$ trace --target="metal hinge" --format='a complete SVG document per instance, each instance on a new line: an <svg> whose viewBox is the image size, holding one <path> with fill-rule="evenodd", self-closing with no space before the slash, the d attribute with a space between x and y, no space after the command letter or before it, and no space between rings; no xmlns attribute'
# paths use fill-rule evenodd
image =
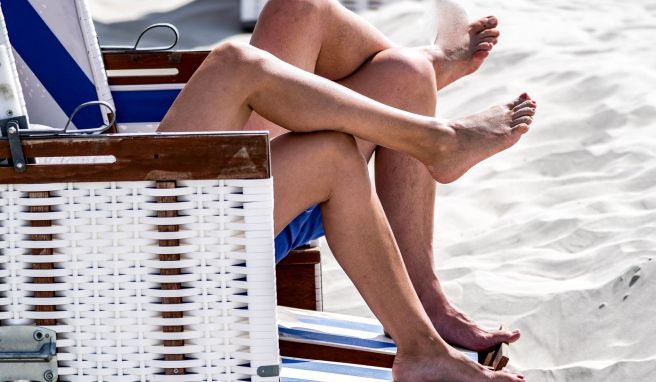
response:
<svg viewBox="0 0 656 382"><path fill-rule="evenodd" d="M262 366L258 367L257 371L257 375L260 377L276 377L280 375L280 366L278 365L269 365L265 366Z"/></svg>
<svg viewBox="0 0 656 382"><path fill-rule="evenodd" d="M31 326L7 326L0 328L0 382L24 380L43 382L52 382L57 380L58 376L57 367L56 334L53 330Z"/></svg>
<svg viewBox="0 0 656 382"><path fill-rule="evenodd" d="M20 129L27 129L27 120L25 116L20 117L0 120L0 131L2 136L7 137L10 148L11 158L15 171L21 173L26 170L26 161L23 152L20 136Z"/></svg>

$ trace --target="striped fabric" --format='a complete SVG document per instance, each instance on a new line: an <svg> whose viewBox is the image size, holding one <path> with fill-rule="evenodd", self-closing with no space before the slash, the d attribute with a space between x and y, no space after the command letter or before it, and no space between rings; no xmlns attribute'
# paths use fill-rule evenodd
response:
<svg viewBox="0 0 656 382"><path fill-rule="evenodd" d="M3 91L0 97L0 120L21 116L26 116L27 113L24 99L14 60L3 14L0 11L0 86L2 86Z"/></svg>
<svg viewBox="0 0 656 382"><path fill-rule="evenodd" d="M100 100L113 104L92 19L84 0L0 0L0 4L4 13L11 43L15 54L18 71L27 105L27 110L33 123L62 128L75 109L82 103ZM93 107L79 113L73 122L75 127L82 129L98 127L108 122L106 110Z"/></svg>
<svg viewBox="0 0 656 382"><path fill-rule="evenodd" d="M392 340L384 335L382 325L376 320L337 314L309 311L285 307L278 307L278 323L280 340L302 343L309 343L348 349L362 350L369 352L394 355L398 349ZM474 361L478 363L478 353L460 349L465 355Z"/></svg>
<svg viewBox="0 0 656 382"><path fill-rule="evenodd" d="M326 362L287 358L283 358L281 374L281 382L367 382L390 381L392 380L391 370L382 368Z"/></svg>

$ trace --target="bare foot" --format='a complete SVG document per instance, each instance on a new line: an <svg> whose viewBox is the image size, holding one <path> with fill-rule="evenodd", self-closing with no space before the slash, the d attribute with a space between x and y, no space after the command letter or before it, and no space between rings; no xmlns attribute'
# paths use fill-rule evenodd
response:
<svg viewBox="0 0 656 382"><path fill-rule="evenodd" d="M424 162L435 180L441 183L450 183L458 179L472 167L483 160L512 146L527 132L535 114L536 104L527 94L522 94L519 98L509 104L494 106L487 110L462 119L448 122L446 127L451 131L451 138L449 142L444 138L443 131L439 133L438 143L434 145L432 158ZM436 152L435 147L440 147Z"/></svg>
<svg viewBox="0 0 656 382"><path fill-rule="evenodd" d="M424 290L417 290L420 300L434 327L442 339L452 346L479 352L495 349L502 343L513 343L520 339L521 334L519 330L510 331L506 330L497 330L491 331L484 329L459 309L450 303L437 280L431 286ZM386 330L385 336L392 338Z"/></svg>
<svg viewBox="0 0 656 382"><path fill-rule="evenodd" d="M511 382L523 382L525 378L521 375L515 375L504 372L495 372L487 369L479 364L475 363L451 348L447 353L433 356L427 355L413 355L409 356L399 353L395 359L392 372L394 381L401 382Z"/></svg>
<svg viewBox="0 0 656 382"><path fill-rule="evenodd" d="M426 309L432 322L434 326L442 338L450 345L479 352L493 349L502 343L512 343L517 341L521 335L518 330L510 331L503 330L489 331L484 329L477 324L469 317L447 301L437 309L431 308Z"/></svg>
<svg viewBox="0 0 656 382"><path fill-rule="evenodd" d="M445 87L453 82L478 70L497 42L501 32L497 29L498 21L495 16L487 16L476 21L461 29L466 29L457 35L451 34L448 38L438 39L435 46L427 48L426 52L436 71L438 90Z"/></svg>

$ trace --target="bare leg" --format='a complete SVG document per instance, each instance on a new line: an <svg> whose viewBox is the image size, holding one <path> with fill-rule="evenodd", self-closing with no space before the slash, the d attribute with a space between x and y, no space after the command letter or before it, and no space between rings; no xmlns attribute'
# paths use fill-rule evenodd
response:
<svg viewBox="0 0 656 382"><path fill-rule="evenodd" d="M179 126L190 124L189 116L194 115L194 130L230 129L244 126L253 110L267 119L296 132L311 132L329 130L344 132L364 140L410 155L426 165L435 180L445 183L456 180L475 164L515 144L529 128L535 107L525 94L511 103L493 107L484 112L456 121L444 121L399 110L375 101L338 84L303 71L265 52L247 45L224 43L213 52L193 76L165 117L160 126L160 131L175 131Z"/></svg>
<svg viewBox="0 0 656 382"><path fill-rule="evenodd" d="M385 216L368 180L365 163L352 138L337 133L341 140L348 139L351 147L340 143L332 158L322 158L321 147L313 146L304 147L304 142L298 141L284 149L286 142L298 136L286 136L274 141L274 175L277 179L276 194L276 232L280 231L292 218L310 205L321 203L327 235L341 263L380 320L396 338L400 350L393 370L397 380L412 381L516 381L521 379L504 373L493 373L467 360L443 343L422 307L412 286ZM432 139L437 143L444 138L442 128L451 130L450 126L436 126L432 118L422 117L385 106L331 82L306 73L252 47L224 44L206 61L184 90L160 126L161 131L193 130L244 126L251 108L267 118L299 131L328 130L337 126L349 134L362 135L376 142L423 155L417 139ZM460 150L461 138L468 139L477 127L471 121L487 120L491 129L506 129L510 134L523 126L519 111L513 113L510 108L524 101L520 98L499 115L495 112L452 123L457 144L453 149ZM298 183L314 169L325 180L311 187ZM447 149L438 155L450 156L449 145L440 145ZM196 124L189 125L188 115L194 115ZM339 166L330 174L326 166ZM291 187L300 195L291 193L284 185ZM318 137L323 144L330 141L325 137ZM292 171L296 162L301 171ZM395 312L405 311L402 317ZM351 159L345 166L344 158Z"/></svg>
<svg viewBox="0 0 656 382"><path fill-rule="evenodd" d="M399 351L393 371L396 381L460 381L464 382L491 381L521 381L522 377L500 372L491 372L461 356L442 341L425 312L412 286L385 215L369 181L366 163L358 150L354 138L348 135L330 132L307 134L288 134L272 142L273 174L275 178L275 232L280 232L288 222L310 205L321 204L327 238L338 260L376 315L395 337Z"/></svg>
<svg viewBox="0 0 656 382"><path fill-rule="evenodd" d="M328 78L339 78L350 71L356 71L338 82L360 93L396 108L424 115L435 115L436 90L476 70L487 56L499 37L496 18L488 17L469 23L461 7L449 0L441 0L440 9L441 26L436 45L414 49L394 48L379 31L332 1L316 0L295 1L272 0L261 17L251 43L306 71L315 72ZM476 350L491 348L501 342L514 342L520 335L516 332L485 331L453 306L447 299L434 272L433 248L435 183L430 174L420 162L404 154L380 146L376 158L376 187L396 237L415 288L438 331L449 343ZM267 129L276 137L287 130L265 120L254 113L246 129L260 130ZM377 146L361 140L357 140L365 157L370 157ZM361 61L380 50L372 59L361 65Z"/></svg>
<svg viewBox="0 0 656 382"><path fill-rule="evenodd" d="M286 62L311 73L315 73L332 80L347 77L368 58L379 52L392 46L391 42L375 28L345 8L335 0L270 0L263 10L250 42L254 46L269 52ZM247 130L268 130L274 138L289 131L253 113L246 127Z"/></svg>
<svg viewBox="0 0 656 382"><path fill-rule="evenodd" d="M336 0L270 0L262 12L251 40L251 45L267 51L286 62L304 70L335 81L346 79L360 68L367 65L366 61L382 51L395 47L381 32L361 18L345 8ZM465 25L445 25L440 31L436 44L412 49L429 61L433 67L436 89L441 89L454 81L478 69L498 40L497 20L493 17L486 17ZM253 112L246 130L268 130L274 138L288 131ZM460 6L452 5L444 8L452 13L454 8L458 10ZM453 3L449 0L442 0L443 3Z"/></svg>

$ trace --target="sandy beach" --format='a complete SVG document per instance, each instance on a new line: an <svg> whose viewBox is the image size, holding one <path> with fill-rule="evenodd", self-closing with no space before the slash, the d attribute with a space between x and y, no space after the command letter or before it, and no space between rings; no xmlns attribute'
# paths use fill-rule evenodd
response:
<svg viewBox="0 0 656 382"><path fill-rule="evenodd" d="M470 0L463 2L472 18L494 13L501 20L502 40L481 70L442 91L438 103L439 116L447 118L463 116L527 91L540 105L532 130L518 145L480 165L452 185L438 187L435 241L438 273L454 303L491 328L501 323L523 331L523 337L512 349L512 368L524 372L529 381L613 382L654 380L656 373L656 282L656 203L656 51L650 38L656 30L656 4L651 0L619 1L549 0L526 1ZM90 0L102 44L130 43L142 28L154 22L173 22L182 32L181 48L208 48L227 38L248 39L239 29L239 0ZM399 2L363 15L399 44L424 44L433 40L435 9L431 0ZM363 315L372 315L324 245L325 310Z"/></svg>

